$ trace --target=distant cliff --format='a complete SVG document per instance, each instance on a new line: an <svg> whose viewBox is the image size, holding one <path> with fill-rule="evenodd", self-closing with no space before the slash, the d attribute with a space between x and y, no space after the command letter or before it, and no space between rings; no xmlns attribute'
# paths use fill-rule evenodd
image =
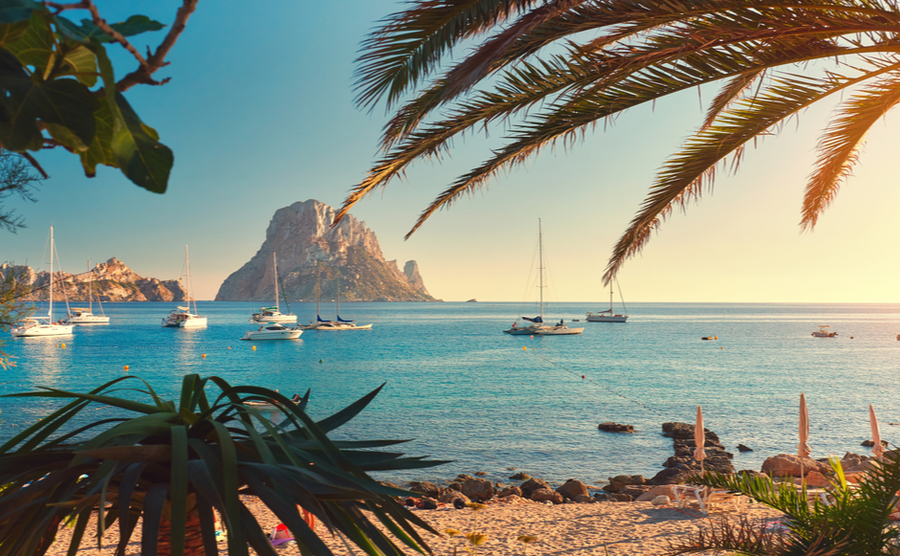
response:
<svg viewBox="0 0 900 556"><path fill-rule="evenodd" d="M67 297L70 302L88 302L88 292L92 290L94 298L103 301L183 301L186 297L186 290L178 280L162 280L141 277L121 261L114 257L105 262L95 265L90 271L75 275L63 272L54 272L54 301L61 301ZM0 267L0 280L4 279L9 273L13 273L17 279L31 285L33 293L25 298L26 302L46 299L50 281L48 271L36 272L28 266L14 265L3 263Z"/></svg>
<svg viewBox="0 0 900 556"><path fill-rule="evenodd" d="M273 254L277 259L280 287L290 301L315 301L317 282L324 300L336 299L340 283L340 299L348 301L435 301L426 289L415 261L408 261L401 273L396 260L388 261L383 256L375 234L350 214L336 228L329 228L336 212L333 208L313 199L276 210L268 227L265 240L254 257L224 281L215 297L217 301L249 301L274 302Z"/></svg>

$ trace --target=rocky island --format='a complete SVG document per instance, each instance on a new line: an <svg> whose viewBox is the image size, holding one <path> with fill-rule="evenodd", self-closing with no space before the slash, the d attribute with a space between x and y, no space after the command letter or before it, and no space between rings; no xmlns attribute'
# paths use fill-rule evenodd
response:
<svg viewBox="0 0 900 556"><path fill-rule="evenodd" d="M270 302L274 300L275 284L273 256L277 256L279 287L289 301L315 301L318 292L321 300L335 299L339 293L341 301L436 301L426 289L415 261L406 261L401 272L396 260L385 260L375 234L350 214L334 228L330 228L336 209L316 200L306 200L277 210L268 225L265 241L253 257L224 281L215 297L215 301L249 301Z"/></svg>
<svg viewBox="0 0 900 556"><path fill-rule="evenodd" d="M103 301L184 301L187 292L179 280L161 280L150 277L142 277L133 271L123 262L114 257L103 263L98 263L90 271L75 275L63 272L54 272L55 279L54 286L58 292L55 297L59 300L65 296L69 301L88 302L89 290L95 299ZM44 298L50 282L49 271L36 272L28 266L3 263L0 267L0 281L5 280L10 273L19 281L31 285L32 293L25 297L25 301L38 301Z"/></svg>

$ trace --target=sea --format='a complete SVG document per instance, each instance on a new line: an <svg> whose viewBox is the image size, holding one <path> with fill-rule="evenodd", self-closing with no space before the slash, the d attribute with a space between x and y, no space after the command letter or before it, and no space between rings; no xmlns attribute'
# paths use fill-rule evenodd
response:
<svg viewBox="0 0 900 556"><path fill-rule="evenodd" d="M298 341L240 341L259 302L198 302L200 314L208 316L209 327L195 330L162 328L159 323L175 303L105 303L110 325L78 326L70 337L6 339L4 348L16 365L0 371L0 395L31 391L44 387L84 392L120 376L140 377L165 399L177 399L183 375L219 376L234 385L259 385L289 395L311 391L308 413L317 420L328 416L382 385L383 389L357 418L332 433L336 439L407 439L396 451L448 462L428 469L374 474L377 479L398 482L413 480L448 481L460 473L485 472L487 478L505 483L517 471L558 484L572 477L597 486L620 474L654 476L672 453L672 440L662 436L663 422L694 422L698 405L702 407L705 426L719 435L737 469L759 469L766 456L797 452L799 394L805 393L809 410L812 457L871 452L860 444L871 437L867 406L874 404L883 438L894 444L900 436L900 304L765 304L629 303L627 323L584 323L585 312L599 308L587 303L557 303L544 310L547 322L564 319L569 326L584 326L583 335L543 337L503 335L517 316L534 314L534 309L518 303L343 303L340 315L374 327L356 331L305 331ZM7 440L57 407L56 402L32 398L0 397L0 440ZM633 425L635 434L599 432L598 423L611 422ZM315 304L292 304L302 324L315 318ZM810 336L821 324L839 333L834 339ZM55 314L64 315L64 306L56 305ZM132 379L123 388L142 386ZM738 443L754 451L739 453Z"/></svg>

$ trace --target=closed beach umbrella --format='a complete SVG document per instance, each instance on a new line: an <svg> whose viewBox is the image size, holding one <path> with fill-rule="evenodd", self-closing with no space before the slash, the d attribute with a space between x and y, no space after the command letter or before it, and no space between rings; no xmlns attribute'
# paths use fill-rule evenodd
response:
<svg viewBox="0 0 900 556"><path fill-rule="evenodd" d="M885 452L881 442L880 432L878 422L872 405L870 403L869 408L869 413L872 438L874 444L872 448L873 456L876 458L881 458Z"/></svg>
<svg viewBox="0 0 900 556"><path fill-rule="evenodd" d="M696 419L694 434L696 447L694 453L694 458L701 463L701 472L703 472L703 461L705 458L704 445L705 447L705 437L703 419L701 406L698 405Z"/></svg>
<svg viewBox="0 0 900 556"><path fill-rule="evenodd" d="M799 422L799 434L798 457L810 457L811 449L808 443L809 435L809 422L807 406L804 393L801 393L800 399Z"/></svg>

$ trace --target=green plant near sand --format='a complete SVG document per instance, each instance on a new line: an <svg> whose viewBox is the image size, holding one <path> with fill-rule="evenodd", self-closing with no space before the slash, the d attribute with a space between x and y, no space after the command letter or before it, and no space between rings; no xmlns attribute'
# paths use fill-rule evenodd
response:
<svg viewBox="0 0 900 556"><path fill-rule="evenodd" d="M832 485L827 489L833 502L825 504L817 499L813 504L808 503L805 483L800 489L791 483L776 483L770 478L709 473L690 479L692 483L741 493L786 514L785 531L767 529L746 519L735 522L722 521L707 529L702 529L683 542L672 546L672 554L685 554L716 550L737 554L784 556L793 555L825 556L830 555L852 556L893 555L900 554L900 531L890 516L897 508L900 485L900 455L888 451L880 465L876 464L854 485L848 484L839 462L831 458L835 474Z"/></svg>
<svg viewBox="0 0 900 556"><path fill-rule="evenodd" d="M122 556L140 518L142 525L141 554L216 554L214 509L221 515L228 539L228 554L248 556L250 547L259 555L277 554L256 520L241 501L240 494L256 496L292 531L303 554L328 555L330 550L300 516L298 504L315 515L332 534L339 534L368 554L402 554L400 547L373 522L378 521L401 543L417 551L428 550L415 527L436 533L429 525L397 503L395 497L411 494L376 482L367 472L429 467L441 463L379 450L403 442L392 440L332 441L327 434L356 416L377 395L379 388L335 414L315 422L305 412L309 393L296 405L276 391L252 386L232 386L219 377L201 378L193 373L183 378L179 400L164 401L147 382L136 377L121 377L84 394L49 388L10 396L29 397L44 403L59 399L69 402L0 447L0 484L10 487L0 491L0 553L4 556L39 556L48 550L61 522L74 521L69 554L75 554L93 515L98 515L96 533L98 546L106 529L117 522L120 534L116 553ZM91 405L110 406L108 418L97 420L97 413L85 414ZM247 402L275 401L264 413ZM276 410L280 423L268 417ZM127 389L124 381L139 382ZM207 395L218 388L215 399Z"/></svg>

